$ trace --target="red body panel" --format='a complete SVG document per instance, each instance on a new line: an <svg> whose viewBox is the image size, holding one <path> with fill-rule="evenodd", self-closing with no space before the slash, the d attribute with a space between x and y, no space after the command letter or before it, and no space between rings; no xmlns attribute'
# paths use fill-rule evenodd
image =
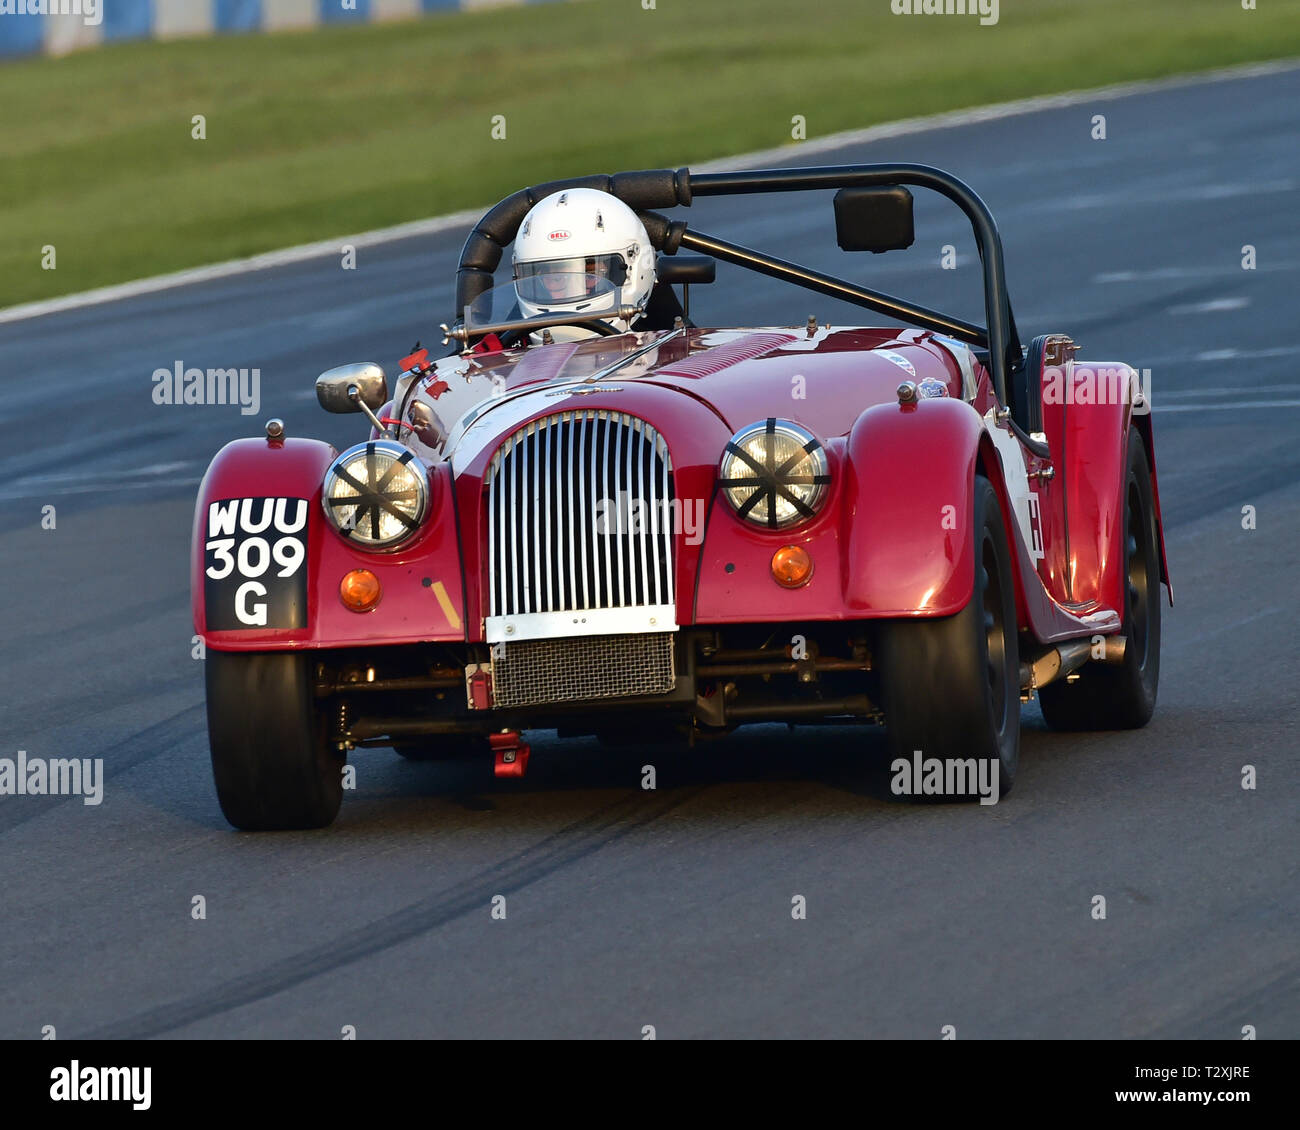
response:
<svg viewBox="0 0 1300 1130"><path fill-rule="evenodd" d="M1065 474L1070 553L1069 570L1070 606L1122 608L1124 597L1123 557L1124 525L1124 487L1130 407L1127 398L1107 397L1100 404L1072 397L1064 407L1067 468ZM1078 388L1087 380L1091 367L1115 369L1115 363L1079 363L1071 363L1070 381Z"/></svg>
<svg viewBox="0 0 1300 1130"><path fill-rule="evenodd" d="M707 400L734 431L765 416L776 415L802 424L824 439L847 435L860 411L873 403L897 403L896 391L900 382L933 377L948 385L952 396L960 396L960 382L943 349L928 342L921 332L885 330L820 331L813 340L787 332L785 341L759 355L710 372L709 355L730 352L732 345L722 345L692 357L690 363L663 366L648 378ZM908 363L906 368L873 350L884 350ZM772 340L778 336L766 330L744 336ZM683 372L691 362L697 364L700 375Z"/></svg>
<svg viewBox="0 0 1300 1130"><path fill-rule="evenodd" d="M866 409L857 419L846 441L830 446L834 491L814 522L784 535L761 530L739 519L724 501L714 501L696 603L696 619L702 623L800 619L835 620L901 615L946 615L960 610L969 598L973 582L970 520L972 475L981 426L975 410L955 399L925 400L913 408L901 408L895 400ZM794 592L780 588L771 576L770 561L773 551L785 543L803 545L814 561L813 579ZM944 450L946 457L917 464L917 451Z"/></svg>
<svg viewBox="0 0 1300 1130"><path fill-rule="evenodd" d="M304 439L236 441L219 452L200 488L194 538L194 612L196 629L216 649L251 650L483 639L487 539L483 476L500 441L531 419L573 409L607 409L647 420L668 442L677 498L701 500L707 519L702 542L677 537L676 575L679 625L951 615L964 607L972 590L971 489L978 465L998 489L1019 571L1016 598L1022 625L1044 642L1120 628L1113 610L1122 607L1123 473L1130 414L1129 404L1044 406L1050 460L1031 455L991 413L995 405L986 372L971 360L964 371L950 351L921 330L720 331L694 330L665 340L600 384L576 385L656 339L652 333L446 359L407 396L409 380L399 383L391 412L408 418L417 403L439 416L437 429L403 437L429 468L431 515L410 543L394 553L367 552L346 542L325 520L320 500L324 472L336 453L329 445ZM204 516L210 501L269 495L308 499L307 622L303 629L207 631L204 607ZM719 458L734 431L768 415L794 420L824 440L833 479L824 507L810 523L788 532L763 530L739 519L715 488ZM771 577L771 553L786 543L804 545L814 560L813 579L797 590L782 589ZM385 595L370 613L352 613L338 599L339 580L359 566L378 575ZM929 377L942 381L949 395L899 406L897 385ZM470 423L463 409L507 394ZM1055 479L1026 478L1052 463Z"/></svg>
<svg viewBox="0 0 1300 1130"><path fill-rule="evenodd" d="M372 553L353 548L324 521L320 500L324 473L337 452L329 445L314 440L287 438L282 445L254 439L236 440L219 451L200 486L193 538L193 612L196 631L204 635L208 646L221 650L265 650L465 639L465 622L460 565L448 467L432 470L431 517L409 545L394 553ZM253 629L207 631L203 605L205 520L209 501L260 496L270 493L308 499L309 523L307 563L307 626L301 630ZM337 588L345 573L354 568L367 568L379 577L384 593L377 606L365 613L350 612L340 601Z"/></svg>
<svg viewBox="0 0 1300 1130"><path fill-rule="evenodd" d="M1047 402L1042 407L1043 430L1052 455L1056 475L1050 480L1039 483L1037 489L1041 503L1043 544L1044 557L1037 562L1037 572L1047 593L1055 602L1066 603L1070 602L1069 581L1070 550L1067 529L1066 506L1067 483L1070 479L1067 449L1065 445L1066 410L1063 403Z"/></svg>

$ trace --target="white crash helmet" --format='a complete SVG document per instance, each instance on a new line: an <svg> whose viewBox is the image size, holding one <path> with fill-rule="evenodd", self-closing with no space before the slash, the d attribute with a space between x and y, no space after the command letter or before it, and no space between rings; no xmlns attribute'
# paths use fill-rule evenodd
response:
<svg viewBox="0 0 1300 1130"><path fill-rule="evenodd" d="M655 283L655 253L644 226L631 208L610 194L595 189L577 188L554 193L540 201L526 214L513 246L513 274L521 312L526 318L545 313L583 312L589 306L593 315L609 307L610 297L601 293L604 279L618 288L618 302L622 305L643 306ZM575 340L594 336L593 331L557 326L551 330L555 340ZM622 331L630 329L626 320L604 319Z"/></svg>

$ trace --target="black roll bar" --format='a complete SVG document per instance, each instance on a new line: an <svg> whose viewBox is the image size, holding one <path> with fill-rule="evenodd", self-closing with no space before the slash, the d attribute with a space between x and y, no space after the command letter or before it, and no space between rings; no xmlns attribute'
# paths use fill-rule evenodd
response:
<svg viewBox="0 0 1300 1130"><path fill-rule="evenodd" d="M518 191L494 206L470 233L461 256L457 278L457 310L462 310L489 287L505 247L513 240L529 208L544 197L569 188L588 187L611 193L637 211L689 205L695 196L721 196L895 185L930 188L955 203L970 220L982 263L987 329L698 232L690 232L683 223L645 215L653 243L670 254L683 246L936 331L989 350L994 385L1001 405L1009 404L1010 373L1024 362L1007 291L1002 244L994 219L981 198L961 180L932 166L897 163L692 174L689 169L644 171L558 181Z"/></svg>
<svg viewBox="0 0 1300 1130"><path fill-rule="evenodd" d="M917 305L907 303L881 292L862 287L700 232L687 229L681 233L680 246L707 254L717 259L735 264L778 279L907 321L980 347L987 347L988 336L984 327Z"/></svg>

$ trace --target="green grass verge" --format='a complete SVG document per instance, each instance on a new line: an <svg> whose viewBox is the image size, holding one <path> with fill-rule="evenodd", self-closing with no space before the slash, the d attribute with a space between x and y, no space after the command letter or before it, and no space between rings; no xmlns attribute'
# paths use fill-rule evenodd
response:
<svg viewBox="0 0 1300 1130"><path fill-rule="evenodd" d="M591 1L446 15L409 23L158 43L123 44L58 59L34 59L0 65L0 307L489 203L523 184L590 172L680 165L790 142L792 115L805 115L809 137L919 114L1241 62L1300 55L1300 0L1271 0L1248 12L1235 0L1002 0L999 24L982 28L974 17L894 16L887 0L662 0L649 12L636 0ZM206 117L207 140L191 139L191 117ZM493 115L505 115L507 138L491 139ZM41 248L56 247L57 270L43 270Z"/></svg>

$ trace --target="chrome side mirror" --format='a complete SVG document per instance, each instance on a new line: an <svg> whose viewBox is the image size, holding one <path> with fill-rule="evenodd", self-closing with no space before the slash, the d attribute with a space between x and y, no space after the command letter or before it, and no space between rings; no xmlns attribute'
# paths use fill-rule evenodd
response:
<svg viewBox="0 0 1300 1130"><path fill-rule="evenodd" d="M390 399L384 370L377 364L368 362L344 365L327 370L316 379L316 392L318 401L322 408L331 413L355 413L369 409L368 416L380 408Z"/></svg>

